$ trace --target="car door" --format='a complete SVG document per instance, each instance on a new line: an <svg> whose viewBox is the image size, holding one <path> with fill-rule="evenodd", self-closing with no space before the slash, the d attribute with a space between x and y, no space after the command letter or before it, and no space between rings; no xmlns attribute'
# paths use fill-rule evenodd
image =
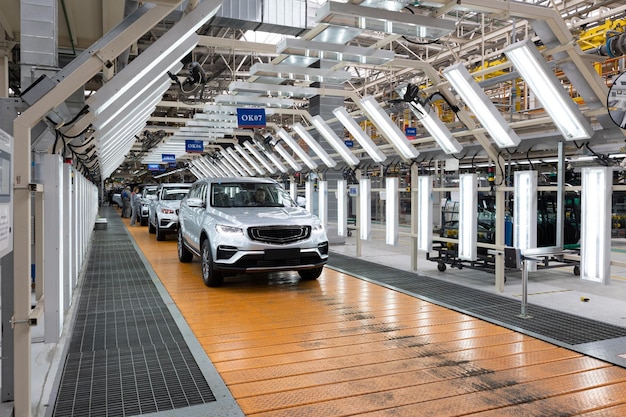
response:
<svg viewBox="0 0 626 417"><path fill-rule="evenodd" d="M179 220L182 226L184 231L183 235L188 245L192 246L194 250L200 252L200 244L199 240L200 230L200 226L204 212L204 207L190 207L187 203L186 205L186 200L181 204L185 204L184 210L179 211L180 216ZM207 184L204 182L193 185L188 194L187 198L202 199L202 201L206 201L206 192Z"/></svg>

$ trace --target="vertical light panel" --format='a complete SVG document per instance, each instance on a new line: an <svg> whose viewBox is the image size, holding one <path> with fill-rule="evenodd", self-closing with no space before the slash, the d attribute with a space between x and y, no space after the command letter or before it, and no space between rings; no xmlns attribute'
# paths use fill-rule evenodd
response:
<svg viewBox="0 0 626 417"><path fill-rule="evenodd" d="M365 179L361 179L359 183L359 205L360 213L358 213L360 234L360 240L369 240L371 233L371 180L367 178Z"/></svg>
<svg viewBox="0 0 626 417"><path fill-rule="evenodd" d="M473 261L477 259L477 178L476 174L461 174L460 179L459 228L458 234L459 238L458 249L458 258L464 260Z"/></svg>
<svg viewBox="0 0 626 417"><path fill-rule="evenodd" d="M318 181L318 216L323 225L325 229L327 229L328 221L328 181Z"/></svg>
<svg viewBox="0 0 626 417"><path fill-rule="evenodd" d="M514 241L513 246L522 250L537 247L537 171L516 171L514 178L514 226L513 233Z"/></svg>
<svg viewBox="0 0 626 417"><path fill-rule="evenodd" d="M433 205L432 182L431 176L418 176L418 233L417 242L418 250L429 252L432 250L432 238L433 216Z"/></svg>
<svg viewBox="0 0 626 417"><path fill-rule="evenodd" d="M537 247L537 171L519 171L515 173L514 195L513 232L513 247L523 250ZM527 271L536 271L536 261L527 261L526 264Z"/></svg>
<svg viewBox="0 0 626 417"><path fill-rule="evenodd" d="M291 198L296 202L297 202L297 183L293 177L290 177L289 189Z"/></svg>
<svg viewBox="0 0 626 417"><path fill-rule="evenodd" d="M605 167L590 167L581 169L582 181L582 191L581 220L582 224L581 237L581 279L607 284L610 282L611 225L611 205L612 173L610 169Z"/></svg>
<svg viewBox="0 0 626 417"><path fill-rule="evenodd" d="M313 183L312 179L308 179L305 184L305 200L306 198L305 208L308 212L313 213L313 192L314 192L313 188Z"/></svg>
<svg viewBox="0 0 626 417"><path fill-rule="evenodd" d="M386 216L385 220L386 236L386 243L390 245L396 245L398 241L399 229L399 177L386 177Z"/></svg>
<svg viewBox="0 0 626 417"><path fill-rule="evenodd" d="M337 181L337 225L338 235L343 237L347 237L347 211L348 207L347 200L347 180L341 179Z"/></svg>

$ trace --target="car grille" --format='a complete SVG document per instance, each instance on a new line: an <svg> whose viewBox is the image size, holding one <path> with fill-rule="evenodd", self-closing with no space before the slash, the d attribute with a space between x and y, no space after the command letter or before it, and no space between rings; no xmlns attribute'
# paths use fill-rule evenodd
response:
<svg viewBox="0 0 626 417"><path fill-rule="evenodd" d="M282 244L286 244L301 241L309 238L311 233L311 226L294 226L290 227L280 226L264 226L262 227L250 227L248 230L248 235L251 240L267 243Z"/></svg>

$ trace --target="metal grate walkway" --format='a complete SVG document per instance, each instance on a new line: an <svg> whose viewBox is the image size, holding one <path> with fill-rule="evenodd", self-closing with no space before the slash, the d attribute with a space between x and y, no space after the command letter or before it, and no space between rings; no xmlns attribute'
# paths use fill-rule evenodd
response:
<svg viewBox="0 0 626 417"><path fill-rule="evenodd" d="M329 266L398 289L439 305L477 317L524 333L533 335L566 347L618 338L626 336L626 328L617 326L535 305L529 306L529 313L534 317L530 320L519 317L520 311L520 302L501 296L492 294L458 284L448 282L339 254L333 253L329 260Z"/></svg>
<svg viewBox="0 0 626 417"><path fill-rule="evenodd" d="M87 267L75 321L53 412L53 417L78 416L129 416L177 409L217 401L174 320L132 243L121 220L110 217L107 230L96 230Z"/></svg>

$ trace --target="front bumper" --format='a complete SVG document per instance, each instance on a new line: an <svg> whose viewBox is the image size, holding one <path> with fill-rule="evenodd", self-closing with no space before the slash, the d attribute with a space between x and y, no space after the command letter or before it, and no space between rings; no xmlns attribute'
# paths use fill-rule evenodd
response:
<svg viewBox="0 0 626 417"><path fill-rule="evenodd" d="M214 262L214 268L221 271L244 272L269 272L291 270L289 271L312 269L322 266L328 262L328 242L324 242L313 248L269 248L261 250L240 250L231 246L218 246L216 256Z"/></svg>

